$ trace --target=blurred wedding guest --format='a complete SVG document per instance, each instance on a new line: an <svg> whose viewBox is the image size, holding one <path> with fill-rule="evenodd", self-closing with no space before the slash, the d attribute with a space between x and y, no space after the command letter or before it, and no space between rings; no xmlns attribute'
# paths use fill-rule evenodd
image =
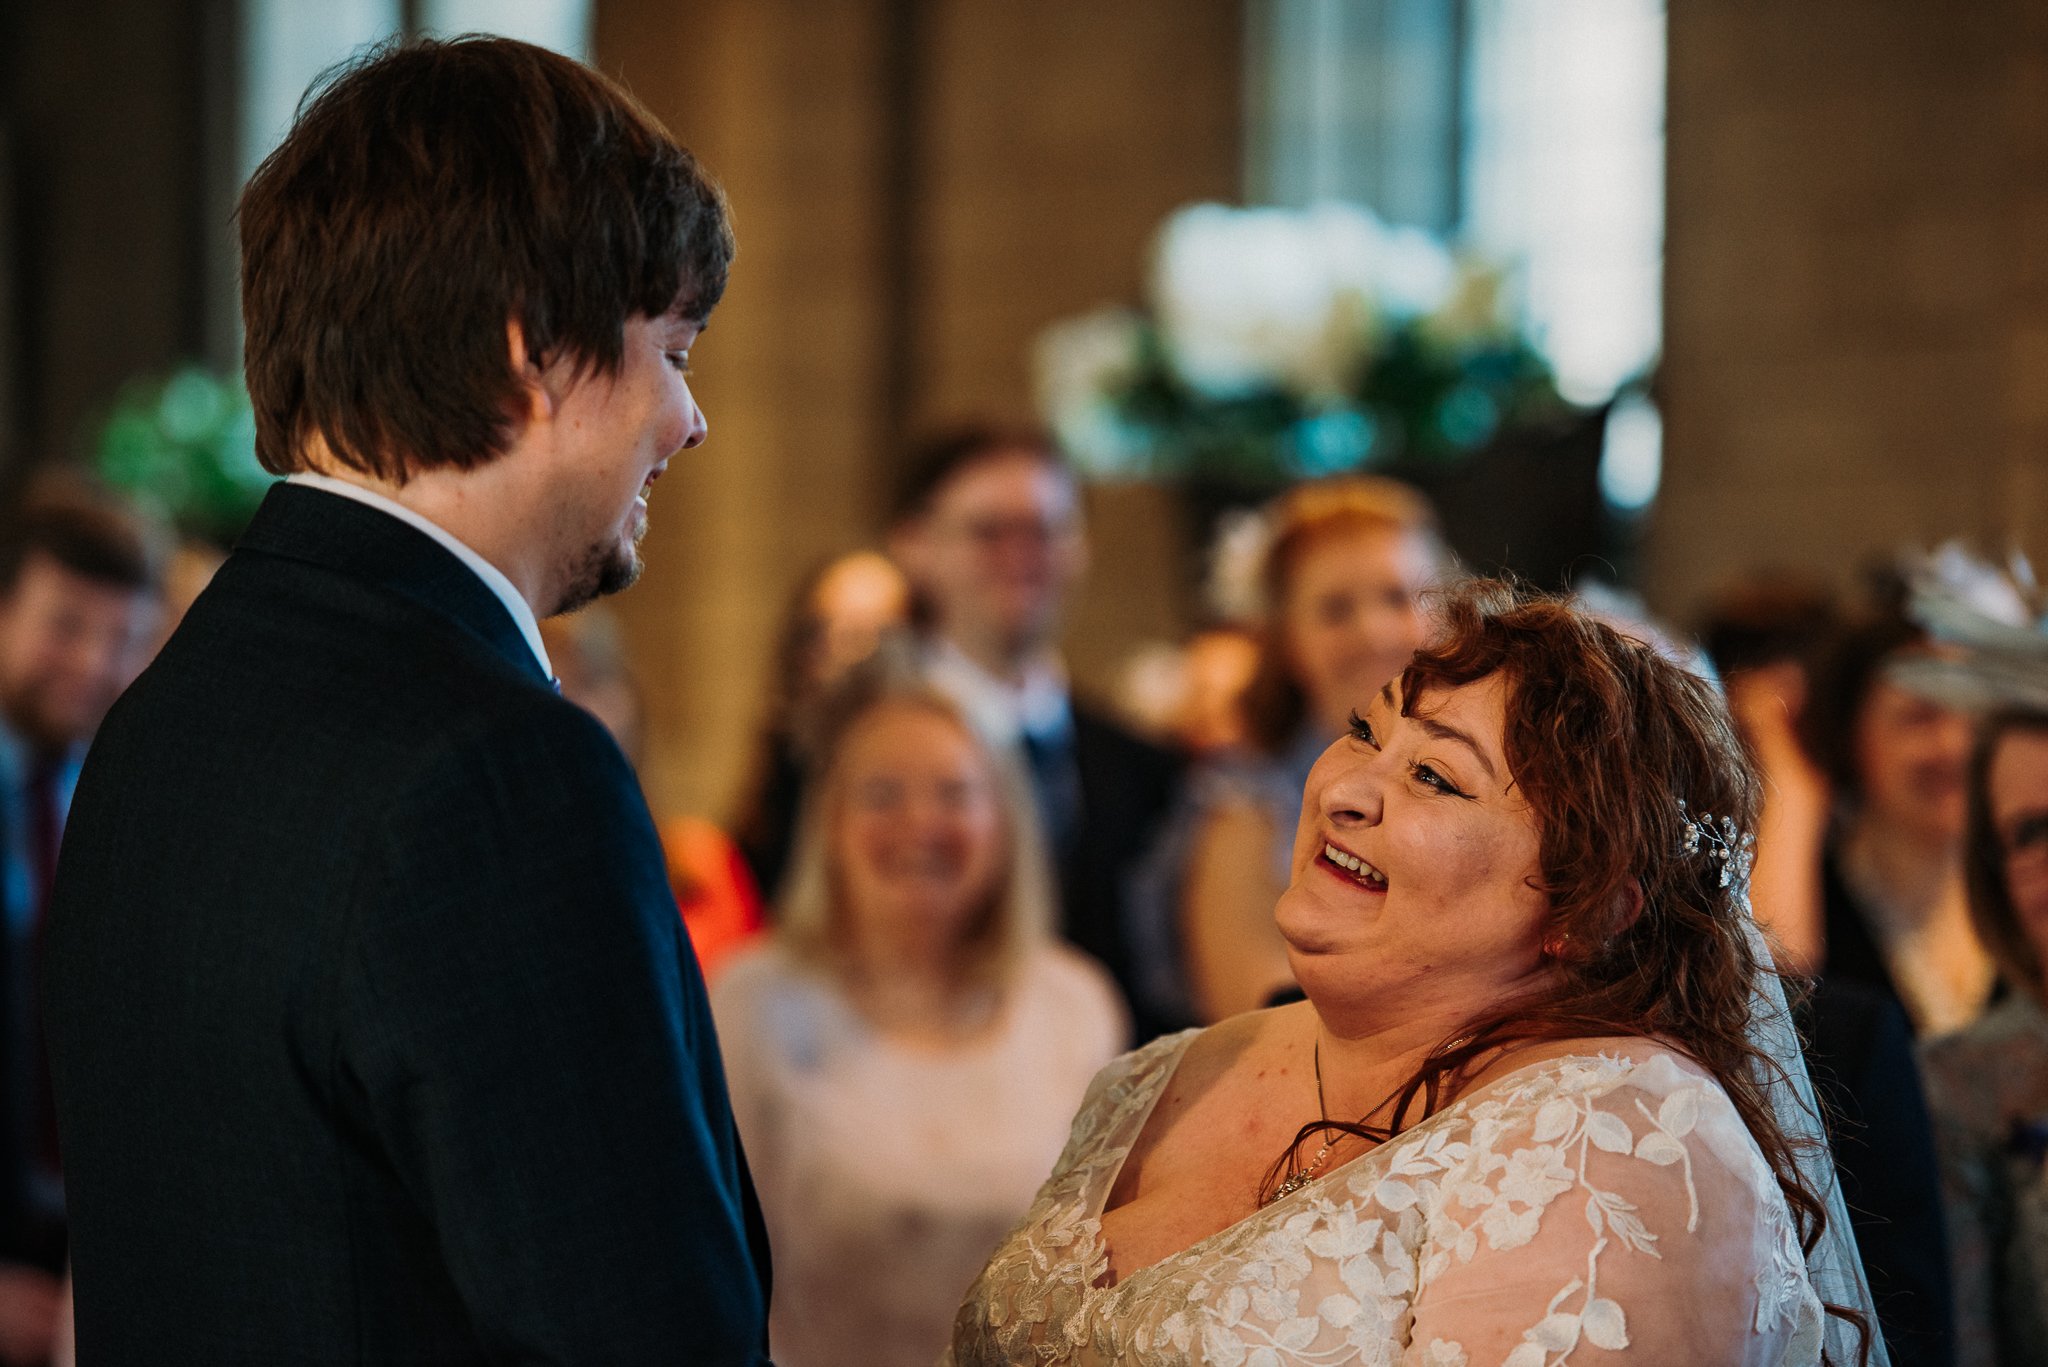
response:
<svg viewBox="0 0 2048 1367"><path fill-rule="evenodd" d="M938 435L914 453L898 497L889 548L913 584L927 667L936 686L953 697L998 753L1019 760L1027 771L1058 874L1059 927L1068 940L1101 961L1130 998L1145 967L1135 956L1127 923L1127 884L1156 838L1179 782L1181 763L1171 752L1141 739L1073 694L1057 645L1066 602L1086 570L1088 554L1076 475L1048 435L1034 431L973 426ZM1138 1008L1137 1029L1146 1038L1171 1024Z"/></svg>
<svg viewBox="0 0 2048 1367"><path fill-rule="evenodd" d="M1996 967L1971 925L1964 886L1962 858L1970 729L1966 716L1903 687L1890 676L1892 668L1940 649L1896 606L1886 606L1841 632L1818 666L1803 721L1809 744L1832 789L1836 814L1821 866L1823 945L1815 965L1824 976L1866 983L1898 999L1921 1038L1966 1026L1983 1010L1996 983Z"/></svg>
<svg viewBox="0 0 2048 1367"><path fill-rule="evenodd" d="M1823 951L1821 870L1831 802L1827 777L1808 751L1800 730L1811 697L1814 661L1835 634L1837 615L1832 596L1824 587L1779 572L1744 579L1718 592L1703 617L1698 635L1721 679L1729 708L1765 783L1751 886L1753 910L1776 940L1782 968L1805 973L1819 965Z"/></svg>
<svg viewBox="0 0 2048 1367"><path fill-rule="evenodd" d="M1156 642L1141 648L1123 665L1115 694L1120 711L1140 734L1168 745L1197 760L1222 754L1242 746L1247 737L1242 696L1258 666L1259 645L1251 631L1230 624L1200 629L1179 645Z"/></svg>
<svg viewBox="0 0 2048 1367"><path fill-rule="evenodd" d="M0 900L6 933L0 937L0 1077L0 1332L0 1364L42 1363L61 1320L59 1278L66 1257L63 1189L35 1000L42 922L62 831L86 746L109 707L146 660L160 611L160 560L150 530L123 505L85 486L63 482L34 488L0 534Z"/></svg>
<svg viewBox="0 0 2048 1367"><path fill-rule="evenodd" d="M732 840L713 822L680 813L662 818L657 823L671 888L707 982L715 978L730 955L763 929L764 917L753 877ZM565 698L583 707L604 724L637 772L644 758L644 716L642 696L631 670L618 618L604 605L590 605L575 613L558 616L541 623L541 635Z"/></svg>
<svg viewBox="0 0 2048 1367"><path fill-rule="evenodd" d="M1093 1073L1122 1047L1126 1029L1111 983L1095 964L1051 939L1049 895L1028 801L1014 802L998 762L952 700L898 671L870 667L855 677L824 720L816 772L778 925L766 945L743 953L714 988L713 1001L737 1115L760 1191L777 1263L772 1336L783 1367L885 1367L934 1361L947 1345L957 1304L994 1245L1025 1213Z"/></svg>
<svg viewBox="0 0 2048 1367"><path fill-rule="evenodd" d="M67 1277L63 1287L58 1317L59 1322L52 1346L49 1359L50 1367L76 1367L77 1360L76 1351L75 1318L73 1310L73 1295L71 1283Z"/></svg>
<svg viewBox="0 0 2048 1367"><path fill-rule="evenodd" d="M1285 884L1304 782L1314 761L1422 645L1427 625L1422 596L1450 563L1431 510L1420 494L1399 482L1377 477L1347 477L1304 485L1284 495L1269 509L1269 537L1256 571L1264 610L1258 664L1244 695L1250 747L1199 775L1175 824L1183 837L1176 893L1167 891L1163 912L1147 919L1177 921L1185 1012L1206 1023L1259 1006L1294 980L1270 908Z"/></svg>
<svg viewBox="0 0 2048 1367"><path fill-rule="evenodd" d="M1929 1099L1935 1111L1948 1209L1958 1315L1959 1363L1972 1367L2048 1362L2048 1125L2048 815L2048 712L2024 711L1997 714L1983 727L1970 770L1967 869L1970 908L1977 928L2014 990L1963 1031L1930 1041L1924 1050Z"/></svg>
<svg viewBox="0 0 2048 1367"><path fill-rule="evenodd" d="M640 690L630 666L619 619L606 605L590 604L573 613L548 618L538 625L562 696L584 708L602 723L637 771L644 759L644 706Z"/></svg>
<svg viewBox="0 0 2048 1367"><path fill-rule="evenodd" d="M1222 626L1202 630L1189 639L1184 651L1185 687L1171 722L1171 735L1186 752L1197 757L1217 756L1242 746L1249 739L1244 709L1244 697L1258 668L1260 653L1258 640L1252 632L1236 627Z"/></svg>
<svg viewBox="0 0 2048 1367"><path fill-rule="evenodd" d="M1817 980L1799 1013L1845 1197L1894 1367L1944 1367L1953 1361L1953 1304L1933 1133L1907 1017L1891 993L1844 976ZM1751 883L1752 911L1774 936L1781 967L1807 972L1822 956L1821 871L1829 805L1827 780L1801 742L1800 723L1811 694L1813 662L1836 628L1833 601L1826 589L1775 572L1733 584L1714 597L1701 623L1700 639L1720 677L1737 730L1763 781L1759 831Z"/></svg>
<svg viewBox="0 0 2048 1367"><path fill-rule="evenodd" d="M887 635L908 625L910 589L899 568L874 551L857 551L826 560L801 579L788 602L778 639L768 711L747 791L734 825L738 843L758 887L773 901L786 871L805 777L804 720L850 669L869 658Z"/></svg>
<svg viewBox="0 0 2048 1367"><path fill-rule="evenodd" d="M675 814L661 819L657 828L667 863L670 885L707 982L714 983L736 954L766 929L766 916L753 876L735 842L713 821L687 814Z"/></svg>

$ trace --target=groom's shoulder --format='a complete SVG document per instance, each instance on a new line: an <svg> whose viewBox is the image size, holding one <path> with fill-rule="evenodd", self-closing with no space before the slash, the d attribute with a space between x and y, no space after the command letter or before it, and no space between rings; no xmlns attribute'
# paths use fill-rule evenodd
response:
<svg viewBox="0 0 2048 1367"><path fill-rule="evenodd" d="M390 587L292 559L241 549L230 557L137 685L157 706L207 708L231 698L240 717L259 716L274 707L324 716L343 726L387 720L403 725L408 713L520 707L523 695L548 696L533 671L519 668L458 618Z"/></svg>
<svg viewBox="0 0 2048 1367"><path fill-rule="evenodd" d="M409 767L402 786L413 800L434 802L440 795L482 789L495 798L516 805L535 793L547 795L551 806L572 793L639 802L639 789L631 767L607 729L591 713L546 691L532 688L493 688L465 694L467 704L455 708L427 707L406 720L417 761Z"/></svg>
<svg viewBox="0 0 2048 1367"><path fill-rule="evenodd" d="M180 758L188 752L207 756L207 768L243 794L320 789L327 809L393 801L404 788L429 792L464 780L510 791L565 782L606 789L631 783L630 769L599 722L537 681L538 670L516 666L455 623L394 596L301 573L293 565L245 565L204 595L156 661L107 718L95 756L155 771L168 765L194 779Z"/></svg>
<svg viewBox="0 0 2048 1367"><path fill-rule="evenodd" d="M432 660L440 674L489 667L488 648L454 616L391 586L324 565L241 547L225 562L166 645L166 656L189 658L204 667L232 669L247 679L287 673L302 676L308 685L342 685L354 672L406 668ZM322 664L343 666L323 677L313 671ZM434 675L413 669L424 682Z"/></svg>

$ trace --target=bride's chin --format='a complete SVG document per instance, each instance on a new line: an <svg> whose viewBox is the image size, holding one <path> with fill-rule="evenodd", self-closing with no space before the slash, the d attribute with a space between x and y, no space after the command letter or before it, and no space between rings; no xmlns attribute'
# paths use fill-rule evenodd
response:
<svg viewBox="0 0 2048 1367"><path fill-rule="evenodd" d="M1341 927L1333 921L1328 909L1298 904L1294 893L1283 894L1275 912L1275 924L1291 953L1313 956L1329 954L1338 951Z"/></svg>
<svg viewBox="0 0 2048 1367"><path fill-rule="evenodd" d="M1283 936L1291 961L1312 961L1325 960L1343 954L1345 947L1336 936L1328 933L1312 933L1297 935L1288 935L1283 930Z"/></svg>

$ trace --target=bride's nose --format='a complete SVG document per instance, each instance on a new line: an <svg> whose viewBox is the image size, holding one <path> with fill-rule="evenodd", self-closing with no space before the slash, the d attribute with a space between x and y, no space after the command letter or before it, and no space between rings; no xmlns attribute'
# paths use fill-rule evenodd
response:
<svg viewBox="0 0 2048 1367"><path fill-rule="evenodd" d="M1382 817L1385 776L1382 772L1384 756L1375 752L1347 756L1333 764L1315 799L1324 818L1339 828L1375 826ZM1325 761L1337 758L1333 752Z"/></svg>

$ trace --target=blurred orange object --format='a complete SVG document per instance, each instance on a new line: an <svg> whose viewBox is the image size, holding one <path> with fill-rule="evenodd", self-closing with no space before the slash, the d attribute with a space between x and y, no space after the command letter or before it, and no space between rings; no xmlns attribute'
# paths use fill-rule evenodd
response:
<svg viewBox="0 0 2048 1367"><path fill-rule="evenodd" d="M715 824L697 817L680 816L664 820L659 828L671 888L707 983L714 979L731 953L759 933L765 927L761 900L752 876L733 841Z"/></svg>

